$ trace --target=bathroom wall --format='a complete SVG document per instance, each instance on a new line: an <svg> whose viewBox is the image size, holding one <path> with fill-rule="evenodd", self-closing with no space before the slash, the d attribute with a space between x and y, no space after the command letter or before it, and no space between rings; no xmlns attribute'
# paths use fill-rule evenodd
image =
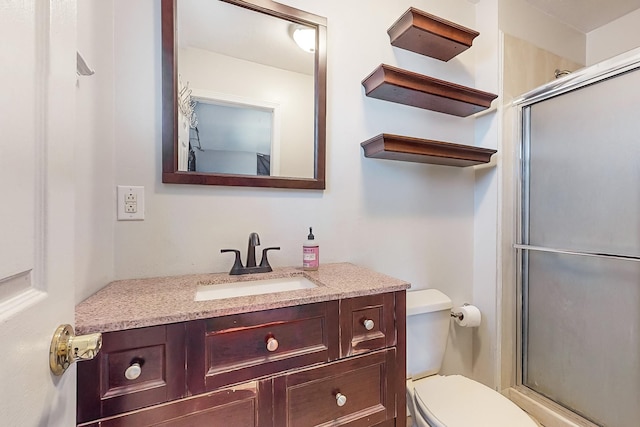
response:
<svg viewBox="0 0 640 427"><path fill-rule="evenodd" d="M640 46L640 31L637 30L640 25L640 8L608 24L590 32L587 35L587 48L586 61L587 65L592 65L603 60Z"/></svg>
<svg viewBox="0 0 640 427"><path fill-rule="evenodd" d="M504 376L502 356L504 352L501 339L504 328L514 327L512 323L501 316L503 305L503 286L512 287L513 281L509 276L505 282L502 273L503 258L510 255L511 249L503 245L503 233L512 231L511 213L502 211L503 204L512 202L513 165L511 141L505 135L511 128L505 130L503 108L511 99L509 84L504 79L511 78L503 73L517 73L532 82L530 77L539 75L538 69L553 66L540 83L553 79L556 65L574 70L581 67L571 62L556 62L539 57L520 57L517 50L511 50L503 45L503 32L515 34L528 40L527 47L541 50L535 46L544 46L550 56L560 58L552 52L583 61L585 54L585 35L533 8L524 0L494 1L483 0L477 3L475 28L484 36L473 43L476 56L476 86L501 95L493 104L499 111L482 115L476 118L476 145L499 149L490 165L475 168L474 207L474 280L472 302L480 308L483 315L482 325L472 331L472 353L471 362L472 376L482 382L499 388ZM452 327L452 332L457 334L466 332ZM536 77L533 82L540 80Z"/></svg>
<svg viewBox="0 0 640 427"><path fill-rule="evenodd" d="M499 22L500 30L521 39L557 55L582 64L586 64L586 35L578 30L563 23L530 5L526 0L499 0Z"/></svg>
<svg viewBox="0 0 640 427"><path fill-rule="evenodd" d="M161 113L160 2L154 0L86 2L90 16L108 16L99 9L112 7L113 32L107 22L84 27L80 39L97 36L100 42L87 49L112 65L94 66L99 74L112 75L112 81L93 81L108 99L86 99L80 104L112 109L91 126L82 157L92 159L94 169L87 167L79 171L80 182L85 178L90 182L79 186L78 202L81 229L92 233L80 239L78 271L89 272L95 267L100 275L80 274L77 281L78 301L96 291L111 279L117 279L229 270L232 259L219 253L221 248L240 248L244 253L249 232L257 230L264 245L279 245L283 249L270 257L274 266L300 265L302 243L311 225L321 246L321 262L352 262L410 281L414 288L437 287L449 295L457 305L473 299L473 288L475 172L471 169L364 159L359 143L382 132L469 144L475 144L475 121L364 97L360 81L382 62L465 85L475 86L475 62L484 60L472 49L447 63L391 47L386 30L410 5L474 28L476 6L465 0L443 2L435 0L370 1L364 6L360 2L289 0L284 3L328 17L327 189L323 191L278 190L205 186L168 185L161 183ZM144 222L115 222L114 188L118 185L144 185L146 202ZM472 332L463 330L449 344L445 371L471 375ZM88 212L80 207L95 201L97 205ZM101 130L113 128L112 136ZM86 114L95 119L99 113Z"/></svg>
<svg viewBox="0 0 640 427"><path fill-rule="evenodd" d="M505 33L504 38L504 54L503 101L506 105L519 96L529 91L554 80L555 76L554 72L556 69L574 71L584 67L584 64L575 62L546 50L527 41Z"/></svg>
<svg viewBox="0 0 640 427"><path fill-rule="evenodd" d="M114 278L115 211L114 126L114 108L113 7L112 1L77 0L77 12L78 50L91 68L95 70L95 75L78 77L77 82L76 143L75 158L76 189L75 253L69 255L75 257L75 287L76 301L81 301Z"/></svg>
<svg viewBox="0 0 640 427"><path fill-rule="evenodd" d="M492 108L475 119L476 145L498 150L488 165L483 165L475 168L474 206L474 282L472 299L468 301L478 307L482 314L482 324L477 328L467 330L457 327L451 328L456 334L471 333L472 339L471 369L473 378L493 387L498 383L497 375L500 361L497 356L499 316L497 316L498 292L496 277L496 266L498 261L497 238L498 174L501 155L499 144L499 116L494 108L499 105L500 97L493 102ZM500 95L500 51L498 25L498 1L483 1L478 3L474 28L482 34L474 43L473 49L476 56L476 87Z"/></svg>

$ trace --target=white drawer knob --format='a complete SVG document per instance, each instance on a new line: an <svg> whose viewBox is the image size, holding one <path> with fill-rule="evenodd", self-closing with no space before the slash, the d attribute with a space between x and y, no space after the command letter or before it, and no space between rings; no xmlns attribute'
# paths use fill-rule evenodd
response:
<svg viewBox="0 0 640 427"><path fill-rule="evenodd" d="M268 338L266 343L266 347L269 352L273 352L277 350L279 344L275 337L272 336Z"/></svg>
<svg viewBox="0 0 640 427"><path fill-rule="evenodd" d="M141 374L142 370L140 364L136 362L129 366L125 371L125 377L129 380L134 380L138 378Z"/></svg>
<svg viewBox="0 0 640 427"><path fill-rule="evenodd" d="M363 322L365 329L369 331L373 329L375 325L374 321L370 319L365 319Z"/></svg>
<svg viewBox="0 0 640 427"><path fill-rule="evenodd" d="M340 407L344 406L346 404L347 398L346 396L340 393L337 393L335 396L337 405Z"/></svg>

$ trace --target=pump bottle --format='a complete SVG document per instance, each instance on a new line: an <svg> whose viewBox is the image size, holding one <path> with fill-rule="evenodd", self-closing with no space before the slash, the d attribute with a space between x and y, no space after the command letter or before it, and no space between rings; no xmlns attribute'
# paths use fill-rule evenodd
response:
<svg viewBox="0 0 640 427"><path fill-rule="evenodd" d="M307 239L303 245L303 270L309 271L313 271L318 270L319 264L319 246L312 232L312 227L309 227L309 233Z"/></svg>

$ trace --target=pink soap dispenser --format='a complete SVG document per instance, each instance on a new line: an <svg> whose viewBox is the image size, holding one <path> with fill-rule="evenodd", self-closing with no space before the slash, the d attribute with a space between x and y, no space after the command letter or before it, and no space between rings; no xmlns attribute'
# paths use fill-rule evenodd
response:
<svg viewBox="0 0 640 427"><path fill-rule="evenodd" d="M312 232L312 227L309 227L309 235L307 236L307 240L303 245L303 270L312 271L318 270L319 264L319 244L315 241L315 237Z"/></svg>

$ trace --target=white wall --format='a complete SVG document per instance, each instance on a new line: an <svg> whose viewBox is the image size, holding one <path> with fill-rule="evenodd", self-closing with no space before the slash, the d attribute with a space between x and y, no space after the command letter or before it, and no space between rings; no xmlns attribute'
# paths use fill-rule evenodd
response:
<svg viewBox="0 0 640 427"><path fill-rule="evenodd" d="M77 115L76 126L77 144L75 154L76 217L75 230L76 302L85 299L114 278L114 235L115 219L114 120L113 5L111 1L77 0L78 50L95 71L95 75L77 78Z"/></svg>
<svg viewBox="0 0 640 427"><path fill-rule="evenodd" d="M473 341L471 366L474 379L494 387L499 383L498 377L500 361L498 350L498 289L496 267L499 261L498 246L498 201L502 148L499 142L499 113L493 112L477 118L475 123L476 145L498 150L490 164L475 169L474 214L474 273L472 303L480 309L483 317L480 327L471 330ZM478 2L475 28L482 34L473 45L477 63L476 73L477 81L484 90L501 95L500 66L500 49L498 25L499 15L498 0ZM501 97L492 102L496 108L500 105Z"/></svg>
<svg viewBox="0 0 640 427"><path fill-rule="evenodd" d="M606 25L592 31L587 34L587 48L586 61L587 65L592 65L606 59L640 46L640 32L638 29L640 26L640 8Z"/></svg>
<svg viewBox="0 0 640 427"><path fill-rule="evenodd" d="M359 143L382 132L474 145L475 119L455 117L365 97L360 81L382 62L476 88L474 48L446 63L391 47L386 30L410 5L469 27L476 26L475 6L467 1L410 0L361 2L289 0L285 3L328 18L327 190L313 191L174 185L161 184L161 100L160 2L152 0L113 0L114 31L113 46L114 76L113 87L105 84L105 91L114 90L112 156L106 154L100 167L112 170L97 176L83 170L83 176L112 196L115 185L144 185L146 201L146 217L144 222L122 222L80 211L83 222L106 238L113 230L114 242L104 242L99 251L111 252L115 262L110 275L117 279L229 270L233 259L218 252L223 248L246 249L248 233L257 230L264 245L279 245L283 250L270 255L272 266L300 265L302 243L311 224L321 246L321 262L352 262L410 281L414 288L438 287L459 304L472 299L474 274L474 228L475 172L471 169L364 159ZM444 371L471 374L472 334L465 330L450 342ZM108 281L106 275L103 283L79 282L79 295L91 294ZM100 257L84 256L79 269L86 269ZM103 138L95 138L88 142L95 151ZM109 256L104 257L101 269L110 266Z"/></svg>
<svg viewBox="0 0 640 427"><path fill-rule="evenodd" d="M557 55L581 64L586 64L586 35L578 30L565 24L537 9L524 0L499 0L499 27L503 32L521 39Z"/></svg>

